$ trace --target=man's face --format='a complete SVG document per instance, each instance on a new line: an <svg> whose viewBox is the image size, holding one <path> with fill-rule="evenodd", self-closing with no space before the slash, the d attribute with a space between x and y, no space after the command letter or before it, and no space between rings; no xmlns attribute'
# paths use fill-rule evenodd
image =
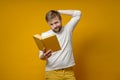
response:
<svg viewBox="0 0 120 80"><path fill-rule="evenodd" d="M53 31L57 33L58 31L59 33L62 27L62 23L61 20L57 17L54 18L48 21L48 23Z"/></svg>

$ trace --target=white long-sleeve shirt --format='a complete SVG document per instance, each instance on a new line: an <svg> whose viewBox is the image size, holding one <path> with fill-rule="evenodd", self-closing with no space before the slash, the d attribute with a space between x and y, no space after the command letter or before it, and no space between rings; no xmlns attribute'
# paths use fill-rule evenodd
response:
<svg viewBox="0 0 120 80"><path fill-rule="evenodd" d="M80 18L81 12L77 10L60 10L58 11L62 14L67 14L72 16L71 20L63 27L62 28L60 32L58 33L56 33L51 30L50 30L46 32L42 33L42 36L46 36L52 34L56 34L57 37L60 44L61 50L58 51L53 53L52 56L51 56L47 59L46 66L46 71L55 70L65 68L70 67L75 65L73 54L72 47L72 32L74 29ZM44 54L42 53L44 52L40 51L40 55ZM54 42L53 43L54 45Z"/></svg>

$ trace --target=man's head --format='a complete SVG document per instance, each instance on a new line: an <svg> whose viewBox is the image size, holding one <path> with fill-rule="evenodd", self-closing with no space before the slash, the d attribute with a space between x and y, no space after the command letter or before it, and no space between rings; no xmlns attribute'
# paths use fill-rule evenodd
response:
<svg viewBox="0 0 120 80"><path fill-rule="evenodd" d="M46 15L46 20L50 26L53 31L57 33L58 31L59 33L62 27L62 22L60 13L54 10L50 10Z"/></svg>

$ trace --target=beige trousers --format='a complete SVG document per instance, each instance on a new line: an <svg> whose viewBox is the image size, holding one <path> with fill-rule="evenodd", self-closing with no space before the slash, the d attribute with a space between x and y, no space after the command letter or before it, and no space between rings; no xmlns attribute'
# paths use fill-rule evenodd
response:
<svg viewBox="0 0 120 80"><path fill-rule="evenodd" d="M76 80L74 74L73 69L72 71L72 67L68 68L62 69L51 71L46 71L45 80Z"/></svg>

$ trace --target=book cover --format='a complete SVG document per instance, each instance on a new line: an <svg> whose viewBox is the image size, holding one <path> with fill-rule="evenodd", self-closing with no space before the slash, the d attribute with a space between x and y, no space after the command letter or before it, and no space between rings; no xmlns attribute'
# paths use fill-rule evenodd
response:
<svg viewBox="0 0 120 80"><path fill-rule="evenodd" d="M39 49L39 50L43 50L44 46L46 49L46 51L50 49L54 52L60 50L61 48L58 40L56 35L54 34L48 36L42 37L40 36L42 35L36 34L34 35L33 36L33 37L37 46Z"/></svg>

